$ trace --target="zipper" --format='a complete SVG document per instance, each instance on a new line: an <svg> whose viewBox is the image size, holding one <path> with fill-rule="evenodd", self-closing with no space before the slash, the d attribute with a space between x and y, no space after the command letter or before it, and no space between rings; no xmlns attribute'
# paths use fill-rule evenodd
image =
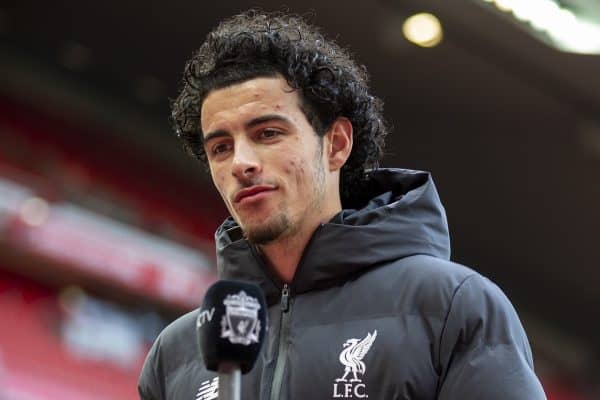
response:
<svg viewBox="0 0 600 400"><path fill-rule="evenodd" d="M283 375L285 368L285 364L287 356L287 344L289 333L289 321L291 318L291 303L289 286L286 282L282 288L280 304L281 308L280 331L278 349L278 353L271 388L270 400L280 400L280 396L282 385Z"/></svg>
<svg viewBox="0 0 600 400"><path fill-rule="evenodd" d="M281 311L284 313L288 312L289 308L289 295L290 293L288 284L287 283L283 286L282 290L281 301Z"/></svg>

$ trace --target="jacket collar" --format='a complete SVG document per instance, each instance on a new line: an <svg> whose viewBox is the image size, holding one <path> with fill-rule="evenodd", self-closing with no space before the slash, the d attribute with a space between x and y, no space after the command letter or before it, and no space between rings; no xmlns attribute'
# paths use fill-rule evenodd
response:
<svg viewBox="0 0 600 400"><path fill-rule="evenodd" d="M344 209L329 222L318 227L305 250L291 285L293 292L300 293L333 285L380 265L384 265L411 255L424 254L446 259L450 258L450 244L446 217L431 176L427 172L399 169L379 169L371 172L368 187L369 199L356 209ZM256 249L242 237L240 226L229 217L216 232L217 265L220 278L249 281L258 284L264 291L270 304L278 300L282 283L268 271Z"/></svg>

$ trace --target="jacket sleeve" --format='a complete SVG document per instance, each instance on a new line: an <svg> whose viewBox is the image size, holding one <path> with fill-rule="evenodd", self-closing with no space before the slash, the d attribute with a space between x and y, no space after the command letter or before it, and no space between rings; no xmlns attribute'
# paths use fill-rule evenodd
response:
<svg viewBox="0 0 600 400"><path fill-rule="evenodd" d="M160 335L151 348L147 355L141 372L138 381L138 391L140 400L164 400L165 398L163 394L165 392L162 388L162 382L157 379L157 373L161 371L160 364Z"/></svg>
<svg viewBox="0 0 600 400"><path fill-rule="evenodd" d="M440 341L440 363L442 372L438 389L438 400L539 400L546 399L543 389L534 371L530 346L523 328L515 310L508 299L496 285L476 273L466 278L454 292Z"/></svg>

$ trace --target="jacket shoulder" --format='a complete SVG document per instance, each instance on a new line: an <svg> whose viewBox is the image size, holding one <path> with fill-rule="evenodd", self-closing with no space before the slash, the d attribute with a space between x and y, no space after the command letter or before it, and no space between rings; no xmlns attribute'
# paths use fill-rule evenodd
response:
<svg viewBox="0 0 600 400"><path fill-rule="evenodd" d="M195 342L195 328L196 320L200 309L196 309L181 316L166 327L163 330L157 339L161 343L162 347L166 348L170 351L175 351L179 350L183 343L187 343L186 351L189 352L189 345L190 341Z"/></svg>
<svg viewBox="0 0 600 400"><path fill-rule="evenodd" d="M456 316L460 311L465 319L469 317L477 319L482 315L489 315L495 312L516 314L510 301L501 289L491 280L470 268L450 261L428 256L413 256L401 261L403 268L397 268L406 286L412 287L420 296L430 300L437 298L447 306L442 308L446 314L452 312L451 316Z"/></svg>
<svg viewBox="0 0 600 400"><path fill-rule="evenodd" d="M448 260L427 255L414 255L396 261L392 266L401 267L403 273L410 276L416 281L425 280L434 284L441 284L446 283L459 285L464 280L470 276L475 275L479 275L479 273L468 267Z"/></svg>
<svg viewBox="0 0 600 400"><path fill-rule="evenodd" d="M440 393L439 399L465 398L472 396L493 400L498 399L546 399L538 379L535 375L530 345L516 310L500 288L492 282L478 274L473 274L463 281L454 293L438 349L438 360L442 367Z"/></svg>
<svg viewBox="0 0 600 400"><path fill-rule="evenodd" d="M201 357L197 347L190 348L190 343L196 343L195 332L195 325L197 317L199 311L196 309L180 317L167 326L160 334L155 341L147 355L138 381L138 389L141 399L146 400L157 400L166 398L165 378L178 369L190 362L196 361Z"/></svg>
<svg viewBox="0 0 600 400"><path fill-rule="evenodd" d="M422 313L436 315L443 318L448 310L454 294L464 281L472 277L482 277L479 273L465 266L446 260L426 255L417 255L400 259L374 269L368 274L369 286L381 288L393 294L398 303Z"/></svg>

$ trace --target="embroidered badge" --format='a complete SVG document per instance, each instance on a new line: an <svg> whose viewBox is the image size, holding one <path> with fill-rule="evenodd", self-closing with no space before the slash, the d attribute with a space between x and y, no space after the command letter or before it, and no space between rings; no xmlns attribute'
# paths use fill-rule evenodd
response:
<svg viewBox="0 0 600 400"><path fill-rule="evenodd" d="M358 375L364 375L366 371L366 367L363 359L371 347L377 336L377 329L372 332L362 339L351 338L346 341L343 345L343 349L340 354L339 360L344 367L344 372L342 376L336 379L333 388L333 398L367 398L366 386Z"/></svg>

